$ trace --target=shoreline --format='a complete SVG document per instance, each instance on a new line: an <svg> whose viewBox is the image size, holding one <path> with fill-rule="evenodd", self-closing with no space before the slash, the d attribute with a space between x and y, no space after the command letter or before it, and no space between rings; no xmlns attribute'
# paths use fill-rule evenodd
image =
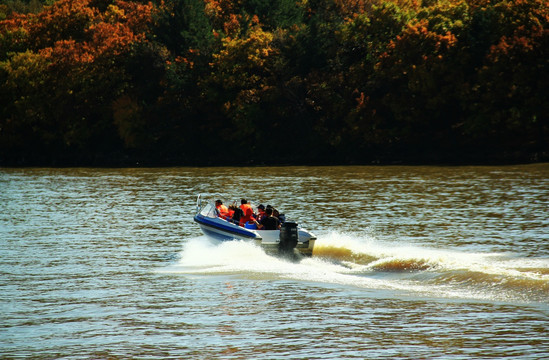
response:
<svg viewBox="0 0 549 360"><path fill-rule="evenodd" d="M541 152L542 153L512 154L515 156L464 156L460 158L448 156L425 157L421 158L392 157L365 159L361 161L350 159L346 161L322 160L314 159L290 161L285 159L278 161L258 161L254 159L247 161L223 161L208 159L201 159L193 161L185 161L179 158L166 158L162 159L150 157L126 156L114 156L109 158L105 156L83 159L82 157L74 158L66 157L62 159L57 158L47 159L0 159L0 168L37 168L41 167L52 168L75 168L79 167L112 168L152 168L175 167L274 167L297 166L427 166L504 166L538 164L549 163L549 153Z"/></svg>

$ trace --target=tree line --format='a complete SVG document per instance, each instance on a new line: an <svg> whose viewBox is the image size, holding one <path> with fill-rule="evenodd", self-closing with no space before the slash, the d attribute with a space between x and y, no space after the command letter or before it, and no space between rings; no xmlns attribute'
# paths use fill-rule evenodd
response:
<svg viewBox="0 0 549 360"><path fill-rule="evenodd" d="M100 166L171 165L336 164L401 163L483 163L549 160L549 29L549 6L546 0L170 0L151 1L97 0L0 0L0 165L96 165Z"/></svg>

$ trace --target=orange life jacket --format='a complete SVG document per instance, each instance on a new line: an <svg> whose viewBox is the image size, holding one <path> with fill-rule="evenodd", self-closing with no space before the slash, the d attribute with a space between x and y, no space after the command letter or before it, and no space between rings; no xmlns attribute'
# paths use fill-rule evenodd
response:
<svg viewBox="0 0 549 360"><path fill-rule="evenodd" d="M240 205L240 207L243 211L244 215L240 220L241 227L242 226L244 226L244 224L253 219L253 210L251 205L249 204L244 204Z"/></svg>
<svg viewBox="0 0 549 360"><path fill-rule="evenodd" d="M227 219L225 218L229 217L229 211L227 207L224 205L222 204L216 207L219 212L220 217L224 219Z"/></svg>

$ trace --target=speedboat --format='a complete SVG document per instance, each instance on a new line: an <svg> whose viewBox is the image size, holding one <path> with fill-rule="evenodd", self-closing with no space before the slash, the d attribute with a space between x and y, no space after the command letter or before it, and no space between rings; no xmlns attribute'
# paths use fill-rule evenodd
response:
<svg viewBox="0 0 549 360"><path fill-rule="evenodd" d="M269 254L299 254L307 256L312 255L316 237L313 233L299 226L296 222L285 220L282 224L280 230L265 230L251 229L241 226L221 217L218 210L216 208L214 200L203 201L200 194L197 198L196 214L193 219L198 224L205 235L209 236L221 241L242 240L249 240L260 246Z"/></svg>

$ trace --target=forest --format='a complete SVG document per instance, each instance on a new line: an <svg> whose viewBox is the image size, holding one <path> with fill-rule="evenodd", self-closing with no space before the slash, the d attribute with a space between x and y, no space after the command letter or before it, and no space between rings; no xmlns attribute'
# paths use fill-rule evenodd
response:
<svg viewBox="0 0 549 360"><path fill-rule="evenodd" d="M148 1L103 0L0 0L0 166L157 166L403 164L487 164L549 161L549 3L545 0L170 0Z"/></svg>

